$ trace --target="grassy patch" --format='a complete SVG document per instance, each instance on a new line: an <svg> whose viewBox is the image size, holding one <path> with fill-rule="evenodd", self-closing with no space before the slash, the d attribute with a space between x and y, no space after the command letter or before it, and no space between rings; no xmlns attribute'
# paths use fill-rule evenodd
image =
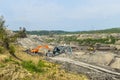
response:
<svg viewBox="0 0 120 80"><path fill-rule="evenodd" d="M13 57L8 57L10 58L5 58L4 61L4 63L6 63L10 62L14 64L20 65L20 63L12 58Z"/></svg>
<svg viewBox="0 0 120 80"><path fill-rule="evenodd" d="M0 46L0 53L3 53L4 49L4 47Z"/></svg>
<svg viewBox="0 0 120 80"><path fill-rule="evenodd" d="M10 45L9 48L9 52L10 54L14 54L15 53L15 49L14 45Z"/></svg>
<svg viewBox="0 0 120 80"><path fill-rule="evenodd" d="M11 57L7 58L5 58L4 62L6 63L12 61L13 61Z"/></svg>
<svg viewBox="0 0 120 80"><path fill-rule="evenodd" d="M28 71L31 72L34 79L35 80L88 80L88 79L85 75L79 74L70 73L60 69L60 65L57 65L53 63L48 62L44 60L43 61L44 57L32 56L27 54L23 52L22 53L23 48L16 46L17 48L16 47L16 51L15 55L22 59L23 61L24 59L24 61L20 63L20 67L21 66ZM24 79L27 80L31 80L29 79Z"/></svg>
<svg viewBox="0 0 120 80"><path fill-rule="evenodd" d="M27 69L28 71L33 72L39 73L44 72L43 66L44 68L45 64L41 61L39 61L37 65L31 61L23 61L22 64L23 68Z"/></svg>
<svg viewBox="0 0 120 80"><path fill-rule="evenodd" d="M0 63L0 68L7 66L6 65L2 63Z"/></svg>

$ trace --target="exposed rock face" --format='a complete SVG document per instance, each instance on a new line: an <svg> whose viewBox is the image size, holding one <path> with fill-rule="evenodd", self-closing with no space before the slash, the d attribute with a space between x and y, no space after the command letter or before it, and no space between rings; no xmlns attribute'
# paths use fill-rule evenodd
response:
<svg viewBox="0 0 120 80"><path fill-rule="evenodd" d="M6 28L5 31L7 32L8 36L13 36L15 33L12 31Z"/></svg>
<svg viewBox="0 0 120 80"><path fill-rule="evenodd" d="M25 48L28 48L26 49L30 48L34 48L38 46L38 45L42 45L44 42L41 38L40 36L32 35L31 35L26 38L19 38L17 41L17 43Z"/></svg>

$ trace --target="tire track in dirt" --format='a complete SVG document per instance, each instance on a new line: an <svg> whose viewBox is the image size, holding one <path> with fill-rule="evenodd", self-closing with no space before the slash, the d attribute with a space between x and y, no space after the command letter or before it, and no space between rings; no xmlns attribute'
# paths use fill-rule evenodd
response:
<svg viewBox="0 0 120 80"><path fill-rule="evenodd" d="M120 73L106 69L98 66L93 65L86 63L78 61L73 60L68 58L56 57L51 57L49 58L55 61L67 62L72 64L86 68L90 69L91 70L98 72L103 72L108 73L114 75L120 76Z"/></svg>

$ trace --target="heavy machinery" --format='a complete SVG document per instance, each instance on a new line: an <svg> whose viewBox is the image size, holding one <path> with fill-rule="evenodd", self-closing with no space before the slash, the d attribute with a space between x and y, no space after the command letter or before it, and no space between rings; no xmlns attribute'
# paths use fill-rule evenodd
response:
<svg viewBox="0 0 120 80"><path fill-rule="evenodd" d="M68 54L72 54L72 48L69 46L58 46L54 47L54 48L52 52L49 50L46 54L46 56L51 57L64 53Z"/></svg>
<svg viewBox="0 0 120 80"><path fill-rule="evenodd" d="M49 57L51 57L64 53L68 54L72 54L72 48L69 46L57 46L52 49L54 50L52 50L47 46L49 45L39 45L41 46L37 46L37 47L33 49L28 49L24 51L28 53L28 54L35 55L36 54L41 55L45 55ZM45 52L41 54L41 51L45 51L42 49L46 49L48 51L46 52Z"/></svg>
<svg viewBox="0 0 120 80"><path fill-rule="evenodd" d="M29 54L40 54L38 53L43 52L43 50L47 50L47 51L51 49L47 46L49 45L41 45L37 46L37 47L33 49L28 49L24 51L27 52ZM41 51L40 52L40 50L41 50ZM45 53L46 53L46 52L45 51Z"/></svg>
<svg viewBox="0 0 120 80"><path fill-rule="evenodd" d="M40 48L44 48L49 50L50 48L49 49L48 45L46 45L40 46L42 45L39 46L35 48L30 50L31 53L38 53L38 52Z"/></svg>

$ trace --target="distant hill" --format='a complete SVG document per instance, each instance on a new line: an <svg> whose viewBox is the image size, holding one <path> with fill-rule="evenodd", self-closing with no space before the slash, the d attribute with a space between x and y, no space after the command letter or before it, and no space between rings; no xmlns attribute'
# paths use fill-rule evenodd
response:
<svg viewBox="0 0 120 80"><path fill-rule="evenodd" d="M87 34L100 33L120 33L120 28L113 28L109 29L101 30L97 30L83 31L77 31L71 32L58 30L53 30L49 31L45 30L37 31L27 31L28 34L35 35L46 35L59 34L78 34L79 33L83 34L87 33L85 34L89 33Z"/></svg>
<svg viewBox="0 0 120 80"><path fill-rule="evenodd" d="M85 31L79 32L82 33L120 33L120 28L110 28L110 29L98 30Z"/></svg>
<svg viewBox="0 0 120 80"><path fill-rule="evenodd" d="M37 35L46 35L59 34L67 34L72 32L63 31L59 30L53 30L49 31L45 30L40 30L42 31L27 31L28 34Z"/></svg>

